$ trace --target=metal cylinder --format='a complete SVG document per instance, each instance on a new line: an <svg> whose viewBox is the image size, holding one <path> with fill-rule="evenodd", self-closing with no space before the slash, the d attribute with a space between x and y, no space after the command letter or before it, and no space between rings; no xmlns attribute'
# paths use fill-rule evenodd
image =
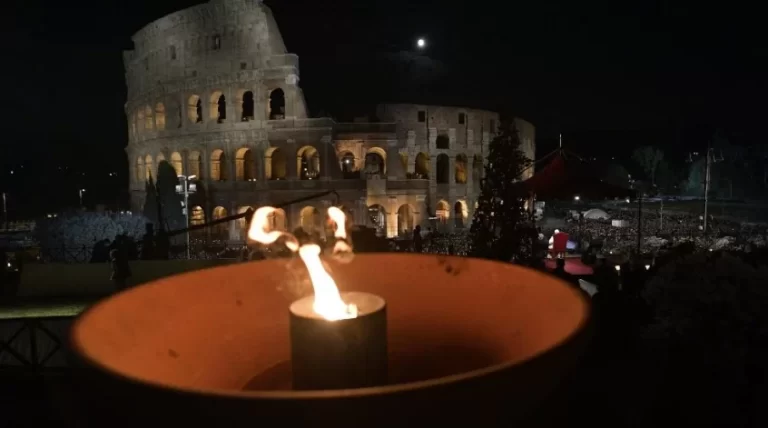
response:
<svg viewBox="0 0 768 428"><path fill-rule="evenodd" d="M355 304L359 310L356 318L331 321L323 318L313 311L314 296L309 296L296 301L290 307L290 333L293 388L297 390L324 390L357 388L379 386L387 383L387 343L386 302L380 297L369 293L350 292L342 294L342 299L348 304Z"/></svg>

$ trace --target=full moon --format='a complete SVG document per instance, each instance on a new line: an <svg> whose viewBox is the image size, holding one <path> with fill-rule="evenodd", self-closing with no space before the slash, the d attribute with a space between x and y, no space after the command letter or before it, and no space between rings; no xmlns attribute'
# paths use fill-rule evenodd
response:
<svg viewBox="0 0 768 428"><path fill-rule="evenodd" d="M417 46L420 48L424 48L426 44L425 40L423 38L419 38L417 41Z"/></svg>

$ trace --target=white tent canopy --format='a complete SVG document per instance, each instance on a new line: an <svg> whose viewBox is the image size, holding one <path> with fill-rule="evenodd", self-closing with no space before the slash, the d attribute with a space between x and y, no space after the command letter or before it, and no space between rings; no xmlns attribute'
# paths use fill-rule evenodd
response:
<svg viewBox="0 0 768 428"><path fill-rule="evenodd" d="M609 219L610 217L604 210L598 209L591 209L584 212L583 215L585 219L595 220L598 219Z"/></svg>

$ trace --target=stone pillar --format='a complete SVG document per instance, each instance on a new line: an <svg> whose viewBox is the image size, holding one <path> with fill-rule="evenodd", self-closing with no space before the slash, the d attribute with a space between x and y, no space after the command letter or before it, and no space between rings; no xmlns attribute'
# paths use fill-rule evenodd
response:
<svg viewBox="0 0 768 428"><path fill-rule="evenodd" d="M299 180L298 170L297 166L298 166L297 145L295 140L289 139L286 145L280 147L280 150L284 150L286 162L286 180Z"/></svg>

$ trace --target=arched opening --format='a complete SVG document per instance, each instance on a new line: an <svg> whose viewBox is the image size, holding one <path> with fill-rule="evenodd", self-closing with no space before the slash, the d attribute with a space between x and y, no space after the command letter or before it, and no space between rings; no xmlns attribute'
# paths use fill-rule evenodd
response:
<svg viewBox="0 0 768 428"><path fill-rule="evenodd" d="M256 166L253 153L249 148L240 148L236 153L236 181L253 181L257 179L256 172Z"/></svg>
<svg viewBox="0 0 768 428"><path fill-rule="evenodd" d="M279 208L270 214L268 218L269 224L272 230L286 231L287 229L286 214L284 210Z"/></svg>
<svg viewBox="0 0 768 428"><path fill-rule="evenodd" d="M287 173L287 161L283 151L276 147L269 147L265 153L265 175L268 180L282 180L286 179Z"/></svg>
<svg viewBox="0 0 768 428"><path fill-rule="evenodd" d="M303 230L309 234L312 234L316 232L320 232L322 226L321 221L321 217L318 210L312 206L306 206L301 210L300 215L300 225Z"/></svg>
<svg viewBox="0 0 768 428"><path fill-rule="evenodd" d="M195 206L191 208L189 220L190 226L200 225L204 224L206 220L205 216L205 212L201 206ZM191 232L198 237L203 237L205 234L205 229L199 229Z"/></svg>
<svg viewBox="0 0 768 428"><path fill-rule="evenodd" d="M449 159L448 155L444 154L440 154L437 158L436 165L436 179L437 183L443 184L447 184L449 181Z"/></svg>
<svg viewBox="0 0 768 428"><path fill-rule="evenodd" d="M189 171L189 175L195 175L198 179L202 179L202 161L200 152L196 151L190 152L188 157L189 165L188 164Z"/></svg>
<svg viewBox="0 0 768 428"><path fill-rule="evenodd" d="M189 119L191 123L200 123L203 121L202 108L202 104L199 95L191 95L188 100L187 111Z"/></svg>
<svg viewBox="0 0 768 428"><path fill-rule="evenodd" d="M181 154L178 152L173 152L171 155L171 165L174 169L176 173L177 177L178 176L183 174L183 162Z"/></svg>
<svg viewBox="0 0 768 428"><path fill-rule="evenodd" d="M455 183L460 184L466 184L467 180L467 172L468 160L466 155L462 154L457 154L455 161Z"/></svg>
<svg viewBox="0 0 768 428"><path fill-rule="evenodd" d="M223 150L217 149L212 152L211 157L211 179L214 181L226 181L227 179L226 157Z"/></svg>
<svg viewBox="0 0 768 428"><path fill-rule="evenodd" d="M449 135L441 134L436 137L436 148L439 149L449 149L450 141L450 140L448 136Z"/></svg>
<svg viewBox="0 0 768 428"><path fill-rule="evenodd" d="M154 121L152 109L149 105L148 105L144 107L144 115L145 119L144 124L145 129L149 130L153 129Z"/></svg>
<svg viewBox="0 0 768 428"><path fill-rule="evenodd" d="M227 222L223 222L212 226L212 231L213 235L219 239L226 239L228 232L228 226ZM212 218L213 221L221 219L228 216L227 209L221 206L214 207Z"/></svg>
<svg viewBox="0 0 768 428"><path fill-rule="evenodd" d="M399 154L400 158L402 167L404 172L407 172L408 170L408 157L407 153L401 153Z"/></svg>
<svg viewBox="0 0 768 428"><path fill-rule="evenodd" d="M159 153L156 158L156 162L157 168L156 170L159 174L159 169L162 162L167 162L163 153ZM156 173L156 177L157 179L157 175Z"/></svg>
<svg viewBox="0 0 768 428"><path fill-rule="evenodd" d="M144 129L145 123L145 115L144 110L145 109L141 108L137 111L136 116L137 120L136 120L139 129Z"/></svg>
<svg viewBox="0 0 768 428"><path fill-rule="evenodd" d="M311 180L319 177L320 169L320 159L318 150L311 146L304 146L297 151L297 169L298 177L302 180Z"/></svg>
<svg viewBox="0 0 768 428"><path fill-rule="evenodd" d="M150 155L146 155L144 163L145 171L145 180L148 181L154 176L153 165L153 157Z"/></svg>
<svg viewBox="0 0 768 428"><path fill-rule="evenodd" d="M442 200L437 203L436 215L438 219L441 224L447 224L448 220L450 217L450 206L446 200Z"/></svg>
<svg viewBox="0 0 768 428"><path fill-rule="evenodd" d="M269 120L280 120L285 119L285 97L284 92L281 88L277 88L270 92L269 99L269 112L268 116Z"/></svg>
<svg viewBox="0 0 768 428"><path fill-rule="evenodd" d="M483 176L483 172L484 166L482 157L476 154L473 158L473 169L472 173L473 183L476 188L480 188L481 180Z"/></svg>
<svg viewBox="0 0 768 428"><path fill-rule="evenodd" d="M468 217L468 206L464 200L458 200L454 206L454 212L455 228L463 228L466 226L466 222Z"/></svg>
<svg viewBox="0 0 768 428"><path fill-rule="evenodd" d="M411 233L415 226L414 221L413 208L408 204L402 204L398 209L397 215L398 225L398 234L402 236L403 235L407 235Z"/></svg>
<svg viewBox="0 0 768 428"><path fill-rule="evenodd" d="M429 157L426 153L420 152L416 157L415 161L414 172L415 178L422 179L429 179L430 165L430 161Z"/></svg>
<svg viewBox="0 0 768 428"><path fill-rule="evenodd" d="M238 219L237 222L238 231L241 239L243 240L247 240L248 224L248 220L247 215ZM249 206L242 206L237 209L237 214L242 214L252 208Z"/></svg>
<svg viewBox="0 0 768 428"><path fill-rule="evenodd" d="M369 226L375 229L377 236L381 237L387 235L387 223L386 212L382 206L377 204L368 207L368 220Z"/></svg>
<svg viewBox="0 0 768 428"><path fill-rule="evenodd" d="M144 166L144 160L142 157L138 157L136 162L135 177L137 182L142 182L145 180L146 176L146 172Z"/></svg>
<svg viewBox="0 0 768 428"><path fill-rule="evenodd" d="M252 91L246 91L242 97L241 109L242 113L241 120L245 121L254 120L254 97Z"/></svg>
<svg viewBox="0 0 768 428"><path fill-rule="evenodd" d="M205 212L201 206L193 206L190 212L190 225L194 226L195 225L201 225L205 223Z"/></svg>
<svg viewBox="0 0 768 428"><path fill-rule="evenodd" d="M340 166L342 171L343 178L350 179L359 178L359 171L356 170L355 159L354 155L350 152L343 152L341 156L340 162Z"/></svg>
<svg viewBox="0 0 768 428"><path fill-rule="evenodd" d="M164 103L160 102L155 105L155 124L157 130L164 130L166 123L166 116Z"/></svg>
<svg viewBox="0 0 768 428"><path fill-rule="evenodd" d="M216 91L212 93L210 100L210 106L209 108L210 118L215 120L219 123L222 123L226 118L226 100L224 96L221 91Z"/></svg>
<svg viewBox="0 0 768 428"><path fill-rule="evenodd" d="M386 152L379 148L370 148L366 154L365 161L365 168L366 174L373 175L378 175L385 176Z"/></svg>
<svg viewBox="0 0 768 428"><path fill-rule="evenodd" d="M136 137L137 133L137 124L136 126L137 119L136 114L134 111L134 113L130 115L131 133L132 136Z"/></svg>

